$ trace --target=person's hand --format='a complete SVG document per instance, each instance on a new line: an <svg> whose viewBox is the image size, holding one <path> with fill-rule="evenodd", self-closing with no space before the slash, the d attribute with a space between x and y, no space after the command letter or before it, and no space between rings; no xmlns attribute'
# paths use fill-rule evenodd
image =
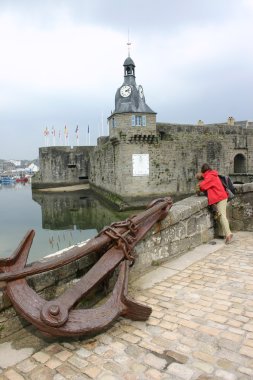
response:
<svg viewBox="0 0 253 380"><path fill-rule="evenodd" d="M203 173L199 172L197 174L196 172L195 178L199 180L203 179L202 174Z"/></svg>
<svg viewBox="0 0 253 380"><path fill-rule="evenodd" d="M197 195L200 195L201 191L199 185L200 184L196 184L195 190Z"/></svg>

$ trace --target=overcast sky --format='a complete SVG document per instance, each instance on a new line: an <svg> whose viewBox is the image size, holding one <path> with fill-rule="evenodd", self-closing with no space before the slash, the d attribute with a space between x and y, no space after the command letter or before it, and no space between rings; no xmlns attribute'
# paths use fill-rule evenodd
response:
<svg viewBox="0 0 253 380"><path fill-rule="evenodd" d="M230 115L238 120L253 120L253 0L157 0L152 2L145 0L0 0L0 158L11 159L33 159L38 157L38 149L45 144L44 132L47 127L50 132L47 143L53 145L52 127L56 130L55 145L64 145L63 132L67 125L70 145L76 145L75 128L79 126L79 145L88 144L88 124L90 133L90 144L96 144L97 136L108 134L107 118L113 109L116 90L123 82L123 63L128 54L127 41L131 42L131 56L135 63L136 83L143 86L147 104L157 113L157 122L196 123L200 119L206 123L225 122Z"/></svg>

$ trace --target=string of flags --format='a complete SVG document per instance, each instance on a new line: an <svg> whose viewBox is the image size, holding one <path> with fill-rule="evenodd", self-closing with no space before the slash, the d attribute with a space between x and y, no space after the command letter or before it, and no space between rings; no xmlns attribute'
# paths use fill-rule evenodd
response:
<svg viewBox="0 0 253 380"><path fill-rule="evenodd" d="M48 127L45 128L43 132L45 142L44 140L45 147L58 145L60 146L64 145L65 146L75 145L75 144L79 146L79 126L77 125L74 131L75 136L74 139L76 141L72 141L73 144L70 143L69 132L68 128L65 124L63 131L63 134L61 129L60 128L57 134L53 125L50 132ZM90 145L90 131L89 124L87 128L86 143L88 145Z"/></svg>

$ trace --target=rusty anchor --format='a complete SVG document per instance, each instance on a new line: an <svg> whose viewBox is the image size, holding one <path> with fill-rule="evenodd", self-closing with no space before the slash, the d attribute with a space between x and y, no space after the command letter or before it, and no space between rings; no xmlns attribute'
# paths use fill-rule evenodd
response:
<svg viewBox="0 0 253 380"><path fill-rule="evenodd" d="M35 233L32 229L28 232L12 256L6 259L0 259L0 282L4 281L4 289L17 312L46 335L53 336L78 336L97 333L107 328L120 316L135 320L147 320L152 312L151 308L138 303L127 296L128 278L129 267L134 263L133 249L136 245L156 223L164 219L172 205L172 199L168 197L155 200L141 213L121 222L114 223L104 229L94 238L87 242L84 246L71 248L62 256L56 257L47 261L35 262L26 266L28 256ZM27 283L26 277L61 267L94 252L100 253L101 257L91 268L88 272L56 299L47 301L35 292ZM101 306L90 309L75 309L76 305L94 288L110 276L118 266L118 277L111 295Z"/></svg>

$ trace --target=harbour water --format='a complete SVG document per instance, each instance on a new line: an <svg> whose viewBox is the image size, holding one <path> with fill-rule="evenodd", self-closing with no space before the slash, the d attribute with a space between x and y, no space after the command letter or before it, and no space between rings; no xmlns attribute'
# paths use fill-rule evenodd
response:
<svg viewBox="0 0 253 380"><path fill-rule="evenodd" d="M44 192L32 192L30 184L15 183L17 184L4 185L0 186L0 257L4 258L8 257L13 253L28 230L35 229L35 235L28 259L28 262L36 261L47 255L86 240L93 237L105 226L109 225L115 221L123 220L129 216L129 213L122 213L116 212L107 207L95 198L90 193L83 190L79 191L71 192L48 193Z"/></svg>

